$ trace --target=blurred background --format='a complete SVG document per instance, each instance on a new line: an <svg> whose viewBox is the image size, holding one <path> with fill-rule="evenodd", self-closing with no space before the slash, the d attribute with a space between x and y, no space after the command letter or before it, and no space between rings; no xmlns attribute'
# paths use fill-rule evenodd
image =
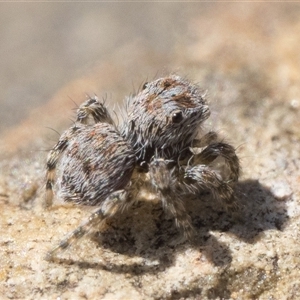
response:
<svg viewBox="0 0 300 300"><path fill-rule="evenodd" d="M1 58L0 63L1 73L1 94L0 131L7 127L15 125L27 116L30 110L48 101L54 93L70 81L83 76L93 71L96 66L117 56L120 70L124 67L124 60L130 59L134 66L135 55L147 54L153 61L157 72L166 66L173 67L170 60L176 45L185 44L188 40L188 20L194 15L193 11L197 6L194 5L163 3L40 3L2 3L0 12L1 20L0 36L1 48ZM155 75L141 64L137 68L144 78ZM140 77L130 73L127 84ZM208 8L198 6L200 12ZM155 63L156 57L159 57L159 64Z"/></svg>
<svg viewBox="0 0 300 300"><path fill-rule="evenodd" d="M234 103L240 92L244 90L244 100L253 108L263 98L270 95L270 90L276 85L277 96L284 91L288 101L293 101L296 106L299 98L299 56L300 8L299 4L237 3L125 3L35 3L0 3L1 26L0 31L0 104L0 138L4 144L16 140L3 150L13 149L15 144L19 146L36 136L48 126L58 129L66 124L73 115L66 112L75 107L74 102L79 103L85 99L85 94L95 94L109 98L109 104L121 101L126 96L138 89L143 82L169 72L176 72L200 83L204 89L208 89L210 98L217 104L217 110ZM224 91L229 102L218 100L215 91ZM234 81L234 90L230 81ZM243 85L237 91L238 84Z"/></svg>

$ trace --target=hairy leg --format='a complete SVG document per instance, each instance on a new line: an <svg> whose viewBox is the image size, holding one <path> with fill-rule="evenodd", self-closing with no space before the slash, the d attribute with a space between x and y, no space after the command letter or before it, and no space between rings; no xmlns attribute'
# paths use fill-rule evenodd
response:
<svg viewBox="0 0 300 300"><path fill-rule="evenodd" d="M218 138L218 134L217 133L213 131L209 131L208 133L203 136L199 139L195 139L192 143L192 148L202 148L210 144L211 143L216 142Z"/></svg>
<svg viewBox="0 0 300 300"><path fill-rule="evenodd" d="M91 229L104 223L108 219L112 217L117 213L122 211L133 203L133 198L129 192L125 190L120 190L114 192L102 202L100 206L96 211L91 214L89 218L82 223L79 227L72 232L64 239L54 248L46 254L46 260L53 260L57 253L68 248L77 241L85 235L90 232Z"/></svg>
<svg viewBox="0 0 300 300"><path fill-rule="evenodd" d="M90 118L91 117L92 117L95 123L107 123L113 125L114 125L114 123L107 109L104 104L99 101L97 97L95 97L87 100L83 103L81 104L77 110L77 117L76 122L79 122L83 124L87 124Z"/></svg>
<svg viewBox="0 0 300 300"><path fill-rule="evenodd" d="M187 181L186 185L182 185L186 190L187 192L191 192L195 193L201 190L210 190L215 198L219 200L220 202L224 204L227 209L235 210L237 207L231 184L223 180L221 176L216 171L211 169L208 165L197 165L193 167L186 167L184 176Z"/></svg>
<svg viewBox="0 0 300 300"><path fill-rule="evenodd" d="M52 205L53 199L53 187L55 179L55 172L57 163L60 157L67 147L69 142L74 136L77 130L78 130L78 126L74 125L68 130L63 133L57 143L49 153L47 158L46 169L46 193L44 205L45 207L49 207Z"/></svg>
<svg viewBox="0 0 300 300"><path fill-rule="evenodd" d="M170 161L158 158L154 158L149 165L149 169L151 181L158 193L162 202L164 210L170 212L174 216L176 225L183 233L185 237L190 238L193 236L193 228L190 217L187 212L182 199L180 195L180 192L177 188L177 179L175 176L175 168L171 169L168 165Z"/></svg>
<svg viewBox="0 0 300 300"><path fill-rule="evenodd" d="M240 173L240 164L234 148L230 145L226 143L222 142L215 142L210 144L206 147L199 153L195 154L193 158L192 165L203 165L201 164L207 165L211 164L216 158L221 157L224 159L226 165L229 170L229 174L227 179L223 178L228 183L234 183L238 180Z"/></svg>

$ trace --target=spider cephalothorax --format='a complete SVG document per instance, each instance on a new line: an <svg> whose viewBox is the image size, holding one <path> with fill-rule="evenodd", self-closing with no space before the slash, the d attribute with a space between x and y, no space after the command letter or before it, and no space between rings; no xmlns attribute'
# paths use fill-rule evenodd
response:
<svg viewBox="0 0 300 300"><path fill-rule="evenodd" d="M178 76L172 75L146 84L143 89L129 101L124 122L119 128L113 121L104 103L95 98L90 98L78 107L76 123L63 133L58 142L50 152L47 159L46 205L51 206L54 188L57 195L64 200L97 207L96 211L81 225L48 254L47 258L51 260L59 250L67 247L97 224L101 224L126 208L136 201L144 199L148 193L161 200L164 209L174 216L176 224L186 237L192 237L193 227L185 206L185 197L192 195L197 196L201 190L208 190L227 207L234 207L236 203L233 194L233 186L238 179L240 170L238 158L233 147L227 143L219 142L215 131L199 137L200 125L209 117L209 108L198 87ZM223 160L223 171L218 170L213 165L217 158Z"/></svg>
<svg viewBox="0 0 300 300"><path fill-rule="evenodd" d="M125 137L132 145L136 151L138 160L148 162L153 156L156 150L161 157L172 159L178 159L179 153L189 148L192 142L196 137L200 128L199 125L209 117L210 113L209 108L203 96L203 92L196 86L176 75L158 79L152 82L144 84L143 90L134 97L129 99L128 112L128 117L126 121L124 133Z"/></svg>

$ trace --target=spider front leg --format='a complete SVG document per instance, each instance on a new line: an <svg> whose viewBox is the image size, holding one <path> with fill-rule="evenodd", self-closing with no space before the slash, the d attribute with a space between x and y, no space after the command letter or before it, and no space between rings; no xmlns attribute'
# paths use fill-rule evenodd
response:
<svg viewBox="0 0 300 300"><path fill-rule="evenodd" d="M191 238L194 233L194 229L192 225L191 219L187 212L182 199L180 195L180 191L177 189L178 185L176 176L175 172L177 167L171 168L169 167L170 161L160 158L153 158L149 166L149 172L152 184L155 188L159 195L163 205L164 210L170 212L174 216L176 225L183 233L186 238Z"/></svg>
<svg viewBox="0 0 300 300"><path fill-rule="evenodd" d="M192 161L192 165L204 164L208 165L215 161L219 157L223 158L225 163L228 175L226 180L224 177L224 180L228 183L234 183L238 180L240 173L240 165L239 160L236 154L234 147L226 143L222 142L214 142L205 147L201 152L194 155Z"/></svg>
<svg viewBox="0 0 300 300"><path fill-rule="evenodd" d="M194 167L186 167L184 176L186 181L186 188L187 192L192 192L194 193L203 190L210 190L215 198L219 200L226 205L227 208L236 209L236 202L233 193L234 192L232 186L226 182L222 180L222 178L216 171L211 169L209 166L203 165L198 165Z"/></svg>
<svg viewBox="0 0 300 300"><path fill-rule="evenodd" d="M238 179L240 172L240 167L239 160L232 145L220 142L209 144L203 151L194 155L194 156L191 162L191 166L186 166L184 169L184 177L187 183L186 187L190 190L197 191L208 189L213 193L214 197L224 203L227 208L236 209L236 202L233 188ZM215 170L210 164L218 157L222 157L225 162L227 174L222 174L219 170Z"/></svg>
<svg viewBox="0 0 300 300"><path fill-rule="evenodd" d="M57 253L68 248L77 241L85 235L90 232L91 229L102 224L106 222L106 220L112 217L117 213L122 211L133 203L133 198L130 193L126 190L119 190L114 192L103 201L98 209L90 215L90 217L85 221L76 229L72 232L64 239L54 248L46 254L46 260L50 261L53 260Z"/></svg>
<svg viewBox="0 0 300 300"><path fill-rule="evenodd" d="M218 140L218 135L217 133L213 131L209 131L208 133L203 136L199 139L197 139L193 140L192 144L192 148L201 148L206 146Z"/></svg>

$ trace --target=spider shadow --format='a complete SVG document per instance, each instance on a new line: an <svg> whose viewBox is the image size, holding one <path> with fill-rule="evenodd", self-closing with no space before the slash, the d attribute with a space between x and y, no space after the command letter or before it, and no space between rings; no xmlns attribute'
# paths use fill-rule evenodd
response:
<svg viewBox="0 0 300 300"><path fill-rule="evenodd" d="M90 247L96 247L105 252L115 253L119 255L123 255L130 258L140 257L144 261L141 263L130 263L132 264L114 263L110 258L109 262L94 262L88 259L79 260L70 258L61 258L55 257L54 262L59 263L77 265L79 268L86 269L90 268L109 271L113 273L129 273L135 275L156 273L164 270L173 264L178 249L183 248L187 245L180 241L181 236L174 224L174 219L170 216L166 216L160 203L142 202L138 202L126 211L108 220L104 230L103 228L88 235L93 242Z"/></svg>
<svg viewBox="0 0 300 300"><path fill-rule="evenodd" d="M245 242L250 243L254 243L260 239L264 231L273 229L282 231L289 218L287 212L286 201L287 199L277 199L272 193L269 188L262 185L256 180L246 180L240 182L236 185L235 192L239 207L237 211L233 213L227 213L223 210L218 212L218 222L211 222L210 230L214 230L224 232L229 232Z"/></svg>
<svg viewBox="0 0 300 300"><path fill-rule="evenodd" d="M218 209L213 205L206 209L202 215L193 218L194 226L203 226L209 231L213 231L226 232L247 243L254 244L264 237L264 232L268 230L274 230L283 231L289 220L286 203L289 199L289 196L285 198L277 198L272 193L269 188L262 185L256 180L246 180L238 183L236 187L235 194L238 200L239 210L235 213L231 215L223 211ZM209 290L206 296L210 299L228 299L232 296L232 291L229 287L231 282L237 278L236 269L230 269L230 263L224 262L223 266L218 274L214 286ZM202 290L197 287L191 289L174 290L171 299L179 299L199 296ZM276 282L278 274L273 273L265 283L257 287L254 294L267 288L271 281ZM215 265L219 264L219 256L210 251L208 254ZM244 267L239 272L245 272L249 277L249 267ZM274 266L277 266L278 256L276 255L273 259ZM207 249L209 242L209 238L205 247ZM227 255L225 251L219 254ZM213 214L216 213L218 217ZM221 250L220 247L217 252Z"/></svg>
<svg viewBox="0 0 300 300"><path fill-rule="evenodd" d="M91 237L97 247L129 257L141 257L144 263L123 264L90 262L86 260L82 261L59 259L60 262L76 264L81 268L90 268L106 270L116 273L129 273L137 275L148 273L155 273L163 271L174 263L177 254L193 247L206 256L214 265L226 267L230 265L232 258L229 246L217 240L210 232L212 231L227 232L248 243L255 243L266 230L273 229L282 230L288 218L284 201L278 201L268 188L261 185L257 180L247 180L237 183L236 191L239 207L238 211L234 213L226 212L223 206L212 199L211 195L206 194L186 200L186 204L196 230L196 237L192 242L180 240L181 235L175 226L173 218L165 214L160 203L138 202L127 211L109 220L105 231L95 232Z"/></svg>
<svg viewBox="0 0 300 300"><path fill-rule="evenodd" d="M236 237L244 242L252 244L256 242L263 236L263 232L272 229L282 231L289 218L287 213L286 202L281 199L277 199L271 192L270 189L262 185L256 180L247 180L237 183L235 189L235 195L237 199L238 209L234 212L226 212L223 205L212 200L209 196L210 203L203 205L193 205L193 210L191 213L194 227L203 235L207 237L205 245L199 243L199 239L193 246L201 249L212 262L217 266L229 266L232 258L228 246L220 243L216 239L210 232L215 231L229 234Z"/></svg>

